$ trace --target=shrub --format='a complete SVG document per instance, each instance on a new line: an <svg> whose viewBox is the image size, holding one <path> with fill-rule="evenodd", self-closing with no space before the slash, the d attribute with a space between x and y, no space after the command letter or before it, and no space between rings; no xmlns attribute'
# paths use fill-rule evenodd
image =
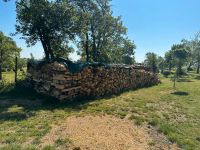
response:
<svg viewBox="0 0 200 150"><path fill-rule="evenodd" d="M185 68L183 69L181 69L179 73L179 75L187 75L187 69Z"/></svg>
<svg viewBox="0 0 200 150"><path fill-rule="evenodd" d="M164 70L162 74L166 77L167 77L172 73L170 71L166 70L165 71Z"/></svg>
<svg viewBox="0 0 200 150"><path fill-rule="evenodd" d="M187 71L194 71L194 68L187 68Z"/></svg>
<svg viewBox="0 0 200 150"><path fill-rule="evenodd" d="M2 72L7 72L7 69L6 68L2 68Z"/></svg>

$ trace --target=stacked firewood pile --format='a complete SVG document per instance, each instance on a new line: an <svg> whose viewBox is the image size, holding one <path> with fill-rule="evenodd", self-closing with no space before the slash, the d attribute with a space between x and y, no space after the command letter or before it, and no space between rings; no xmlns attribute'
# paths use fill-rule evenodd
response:
<svg viewBox="0 0 200 150"><path fill-rule="evenodd" d="M133 89L148 86L155 85L160 82L157 75L147 71L142 68L138 68L134 66L114 65L110 65L109 67L103 66L91 66L89 65L81 70L72 74L69 69L64 64L56 62L44 64L40 68L28 67L28 73L27 77L29 81L33 87L35 89L39 92L55 97L62 101L63 100L68 100L77 98L90 96L91 97L99 97L110 94L116 94L125 90Z"/></svg>

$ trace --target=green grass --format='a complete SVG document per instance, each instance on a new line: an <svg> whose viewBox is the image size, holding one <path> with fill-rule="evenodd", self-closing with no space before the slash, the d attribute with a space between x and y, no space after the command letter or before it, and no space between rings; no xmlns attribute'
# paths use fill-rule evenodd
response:
<svg viewBox="0 0 200 150"><path fill-rule="evenodd" d="M51 130L51 125L56 124L61 124L63 120L69 116L75 115L96 114L105 114L114 115L118 117L123 118L130 114L130 119L134 121L136 125L143 125L145 122L157 128L158 132L161 132L165 134L171 142L174 142L184 149L191 150L200 149L200 80L200 76L192 73L180 79L176 85L176 89L173 89L173 83L170 78L161 77L162 84L155 86L122 93L122 94L95 100L89 100L85 99L77 101L62 103L63 104L57 103L55 99L37 93L31 89L20 87L14 87L11 83L0 89L0 149L36 149L38 144L41 142L41 138ZM68 139L58 139L55 143L55 145L47 145L44 149L54 149L58 145L63 145L68 142ZM8 73L3 76L7 78L6 80L13 78L13 73ZM24 143L30 143L28 148ZM151 142L150 145L154 145Z"/></svg>
<svg viewBox="0 0 200 150"><path fill-rule="evenodd" d="M3 74L3 78L6 82L10 83L13 83L14 81L14 75L15 77L14 72L3 72L2 76Z"/></svg>

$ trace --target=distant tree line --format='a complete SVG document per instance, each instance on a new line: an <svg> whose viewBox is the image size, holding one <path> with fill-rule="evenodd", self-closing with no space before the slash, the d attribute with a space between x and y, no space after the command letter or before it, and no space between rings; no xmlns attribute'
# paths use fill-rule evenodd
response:
<svg viewBox="0 0 200 150"><path fill-rule="evenodd" d="M146 58L144 62L144 63L147 67L151 68L152 71L156 73L156 72L160 71L162 73L167 70L167 71L171 72L173 68L174 69L175 69L177 76L177 77L189 71L196 71L197 74L199 74L200 70L200 32L199 32L195 34L195 35L192 39L188 40L184 39L178 44L176 44L172 45L171 49L166 52L164 57L159 56L156 54L152 52L153 53L150 52L146 54Z"/></svg>
<svg viewBox="0 0 200 150"><path fill-rule="evenodd" d="M110 4L110 0L57 0L53 1L49 0L16 0L16 14L17 12L16 34L21 34L23 39L25 39L28 46L34 46L39 40L42 44L46 61L58 57L68 58L69 54L74 51L73 44L78 48L78 53L81 57L81 61L94 62L117 63L132 64L135 62L134 55L135 44L127 36L127 29L122 22L121 17L115 17L113 16Z"/></svg>

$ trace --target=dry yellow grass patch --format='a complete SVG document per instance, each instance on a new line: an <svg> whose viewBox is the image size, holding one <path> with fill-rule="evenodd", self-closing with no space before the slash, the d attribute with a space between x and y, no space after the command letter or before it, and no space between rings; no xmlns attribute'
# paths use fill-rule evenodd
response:
<svg viewBox="0 0 200 150"><path fill-rule="evenodd" d="M71 142L68 148L71 149L78 147L82 150L137 150L156 149L160 149L161 147L164 149L177 149L175 145L165 144L161 145L158 143L154 143L150 133L147 128L139 126L134 125L130 120L124 119L120 119L115 117L109 116L87 116L83 117L71 117L67 118L61 126L57 126L52 128L51 132L45 136L42 140L42 144L39 146L43 147L45 145L55 145L55 141L58 139L70 139Z"/></svg>

